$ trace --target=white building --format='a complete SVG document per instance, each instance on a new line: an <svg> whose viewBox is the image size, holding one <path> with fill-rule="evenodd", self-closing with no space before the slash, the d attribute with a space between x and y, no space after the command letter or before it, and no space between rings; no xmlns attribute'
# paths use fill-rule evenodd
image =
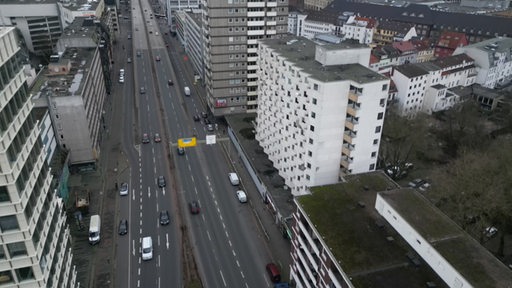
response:
<svg viewBox="0 0 512 288"><path fill-rule="evenodd" d="M460 54L464 53L473 58L477 67L477 77L476 82L481 85L488 88L495 88L512 80L512 38L502 37L498 37L462 47L458 47L454 52L454 54Z"/></svg>
<svg viewBox="0 0 512 288"><path fill-rule="evenodd" d="M436 287L509 287L512 282L512 272L502 263L415 190L401 188L379 171L377 172L346 176L346 183L320 187L313 187L310 195L296 197L297 211L293 214L294 220L291 257L290 276L297 288L338 288L353 287L364 288L368 287L391 288L402 287L413 288Z"/></svg>
<svg viewBox="0 0 512 288"><path fill-rule="evenodd" d="M66 215L63 201L56 196L56 187L52 187L52 176L46 160L46 152L40 137L40 128L32 112L33 106L28 90L22 65L19 60L20 47L18 45L15 28L0 27L0 73L3 77L0 82L0 113L2 120L0 124L1 136L0 141L3 148L0 152L0 170L2 174L0 181L0 286L9 288L30 287L75 287L76 273L72 260L70 232L66 224Z"/></svg>
<svg viewBox="0 0 512 288"><path fill-rule="evenodd" d="M307 16L306 14L302 14L296 11L295 11L288 13L288 34L291 34L297 36L301 35L303 28L304 22Z"/></svg>
<svg viewBox="0 0 512 288"><path fill-rule="evenodd" d="M343 34L344 39L353 39L357 40L361 44L371 44L373 40L373 35L375 31L376 21L373 19L356 16L352 14L349 18L347 22L343 24L339 32Z"/></svg>
<svg viewBox="0 0 512 288"><path fill-rule="evenodd" d="M302 20L302 25L299 29L300 34L299 32L298 36L301 36L309 39L313 39L317 34L334 34L335 29L336 31L336 26L330 23L321 21L314 20L310 17L306 17L306 18L303 22Z"/></svg>
<svg viewBox="0 0 512 288"><path fill-rule="evenodd" d="M410 64L406 64L395 67L391 76L396 86L398 92L396 97L399 113L404 116L412 116L421 111L429 114L434 112L448 109L463 100L459 98L458 94L451 93L448 89L460 86L466 87L475 83L476 79L476 72L473 59L464 54L460 54L429 62Z"/></svg>
<svg viewBox="0 0 512 288"><path fill-rule="evenodd" d="M258 49L259 83L256 138L287 184L295 195L306 193L306 187L337 183L342 175L353 173L360 173L375 170L389 85L389 79L364 67L369 62L370 48L364 45L347 43L319 45L305 38L286 37L282 40L262 40Z"/></svg>
<svg viewBox="0 0 512 288"><path fill-rule="evenodd" d="M176 11L174 14L176 26L176 34L187 54L194 68L194 70L201 79L204 79L204 61L203 57L204 53L204 47L202 39L202 10L198 9L187 9Z"/></svg>

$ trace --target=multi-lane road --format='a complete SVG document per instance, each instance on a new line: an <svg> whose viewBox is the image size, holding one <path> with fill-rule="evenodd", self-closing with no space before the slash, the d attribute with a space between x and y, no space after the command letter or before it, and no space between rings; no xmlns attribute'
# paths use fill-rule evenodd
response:
<svg viewBox="0 0 512 288"><path fill-rule="evenodd" d="M205 111L194 84L186 64L177 56L177 48L171 45L167 48L164 30L160 31L159 25L147 0L131 0L131 21L121 21L119 40L126 48L121 52L134 61L125 65L125 83L121 87L124 99L122 107L114 107L123 111L122 144L130 166L129 178L119 180L129 183L130 191L129 196L118 196L118 218L128 219L129 229L127 235L117 237L116 276L115 282L117 287L182 287L184 283L182 258L183 254L182 239L187 238L196 261L203 287L272 287L264 269L270 258L249 205L239 203L235 194L236 188L228 182L227 174L231 172L230 164L219 145L205 145L205 136L216 132L206 132L204 122L195 122L192 117ZM185 155L177 155L176 148L177 138L188 137L197 136L198 146L186 149ZM141 255L142 237L151 236L153 240L153 260L143 261ZM168 210L171 216L171 224L164 226L159 225L158 213L162 210ZM188 203L193 200L200 202L201 212L195 215L189 214ZM167 185L163 189L157 186L157 177L161 175L167 179ZM192 87L192 97L186 97L182 91L185 86ZM151 141L145 145L140 142L143 133L149 134ZM160 143L153 142L154 133L159 133L162 139ZM219 136L216 141L228 141ZM167 80L172 80L175 85L169 85ZM140 87L144 87L145 93L140 93ZM132 39L127 38L128 33L132 35Z"/></svg>

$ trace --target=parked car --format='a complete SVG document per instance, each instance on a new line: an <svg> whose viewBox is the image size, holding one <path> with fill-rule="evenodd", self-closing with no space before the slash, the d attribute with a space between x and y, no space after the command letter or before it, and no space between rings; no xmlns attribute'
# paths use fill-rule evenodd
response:
<svg viewBox="0 0 512 288"><path fill-rule="evenodd" d="M185 149L181 147L178 147L177 150L178 155L184 155L185 153Z"/></svg>
<svg viewBox="0 0 512 288"><path fill-rule="evenodd" d="M156 58L156 61L160 61L161 60L160 56L156 56L155 60Z"/></svg>
<svg viewBox="0 0 512 288"><path fill-rule="evenodd" d="M161 225L168 225L170 223L170 219L169 214L167 210L162 210L161 212L160 210L159 221Z"/></svg>
<svg viewBox="0 0 512 288"><path fill-rule="evenodd" d="M175 85L174 84L172 80L170 78L168 81L168 85L171 86Z"/></svg>
<svg viewBox="0 0 512 288"><path fill-rule="evenodd" d="M196 122L200 121L200 116L198 115L194 115L193 118L194 121Z"/></svg>
<svg viewBox="0 0 512 288"><path fill-rule="evenodd" d="M212 124L208 124L206 127L207 131L212 132L214 131L214 128Z"/></svg>
<svg viewBox="0 0 512 288"><path fill-rule="evenodd" d="M422 179L417 178L419 179L415 179L408 183L408 187L413 188L418 188L422 186L422 185L426 183L426 181Z"/></svg>
<svg viewBox="0 0 512 288"><path fill-rule="evenodd" d="M128 223L126 219L122 219L119 224L118 231L119 235L126 235L128 231Z"/></svg>
<svg viewBox="0 0 512 288"><path fill-rule="evenodd" d="M149 135L146 133L144 133L142 137L142 143L145 144L150 143Z"/></svg>
<svg viewBox="0 0 512 288"><path fill-rule="evenodd" d="M206 112L201 112L201 116L204 118L207 118L208 116Z"/></svg>
<svg viewBox="0 0 512 288"><path fill-rule="evenodd" d="M126 183L122 183L120 188L119 192L121 196L125 196L128 195L129 190L128 188L128 184Z"/></svg>
<svg viewBox="0 0 512 288"><path fill-rule="evenodd" d="M491 238L495 236L498 231L497 227L491 226L486 228L485 227L484 234L487 238Z"/></svg>
<svg viewBox="0 0 512 288"><path fill-rule="evenodd" d="M208 118L204 118L204 124L207 125L211 124L211 122Z"/></svg>
<svg viewBox="0 0 512 288"><path fill-rule="evenodd" d="M159 134L160 133L155 133L154 136L154 142L157 143L161 142L161 138Z"/></svg>
<svg viewBox="0 0 512 288"><path fill-rule="evenodd" d="M142 86L140 88L140 94L145 94L146 92L145 88L146 87Z"/></svg>
<svg viewBox="0 0 512 288"><path fill-rule="evenodd" d="M189 201L189 206L191 214L199 214L200 212L200 207L198 202L194 200L190 202Z"/></svg>
<svg viewBox="0 0 512 288"><path fill-rule="evenodd" d="M157 183L158 181L158 187L162 188L166 186L166 181L164 177L165 176L158 176Z"/></svg>

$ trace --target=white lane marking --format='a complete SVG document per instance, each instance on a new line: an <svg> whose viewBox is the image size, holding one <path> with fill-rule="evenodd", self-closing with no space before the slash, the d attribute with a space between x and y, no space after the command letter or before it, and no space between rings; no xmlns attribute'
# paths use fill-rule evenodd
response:
<svg viewBox="0 0 512 288"><path fill-rule="evenodd" d="M140 226L142 226L142 219L140 219L140 220L139 223L140 221Z"/></svg>
<svg viewBox="0 0 512 288"><path fill-rule="evenodd" d="M165 188L162 188L163 195L165 195Z"/></svg>
<svg viewBox="0 0 512 288"><path fill-rule="evenodd" d="M137 287L140 287L140 280L137 280Z"/></svg>
<svg viewBox="0 0 512 288"><path fill-rule="evenodd" d="M142 228L140 228L139 231L140 234L142 234Z"/></svg>
<svg viewBox="0 0 512 288"><path fill-rule="evenodd" d="M222 272L220 269L219 272L221 276L225 287L227 286L227 285Z"/></svg>
<svg viewBox="0 0 512 288"><path fill-rule="evenodd" d="M148 198L151 198L150 186L149 188L148 186Z"/></svg>
<svg viewBox="0 0 512 288"><path fill-rule="evenodd" d="M157 240L158 246L160 246L160 235L158 235Z"/></svg>
<svg viewBox="0 0 512 288"><path fill-rule="evenodd" d="M141 273L141 270L139 266L138 270L138 274L140 277Z"/></svg>
<svg viewBox="0 0 512 288"><path fill-rule="evenodd" d="M236 260L236 263L239 268L240 268L240 264L238 260ZM242 271L241 273L243 273Z"/></svg>
<svg viewBox="0 0 512 288"><path fill-rule="evenodd" d="M212 239L209 233L209 231L206 231L207 233L208 238L211 242Z"/></svg>
<svg viewBox="0 0 512 288"><path fill-rule="evenodd" d="M132 201L136 200L135 199L135 193L133 193L132 196Z"/></svg>
<svg viewBox="0 0 512 288"><path fill-rule="evenodd" d="M135 256L135 242L136 241L132 240L132 255Z"/></svg>
<svg viewBox="0 0 512 288"><path fill-rule="evenodd" d="M156 210L159 211L159 205L157 201L156 206Z"/></svg>
<svg viewBox="0 0 512 288"><path fill-rule="evenodd" d="M245 276L243 272L244 271L240 271L240 272L242 276L242 278L246 279L245 278Z"/></svg>
<svg viewBox="0 0 512 288"><path fill-rule="evenodd" d="M160 277L158 277L158 287L160 288L161 287L160 282Z"/></svg>
<svg viewBox="0 0 512 288"><path fill-rule="evenodd" d="M160 267L160 255L158 255L157 262L157 267Z"/></svg>
<svg viewBox="0 0 512 288"><path fill-rule="evenodd" d="M166 233L166 246L168 250L169 248L169 242L168 233Z"/></svg>
<svg viewBox="0 0 512 288"><path fill-rule="evenodd" d="M229 240L228 239L229 246L232 247L232 242Z"/></svg>

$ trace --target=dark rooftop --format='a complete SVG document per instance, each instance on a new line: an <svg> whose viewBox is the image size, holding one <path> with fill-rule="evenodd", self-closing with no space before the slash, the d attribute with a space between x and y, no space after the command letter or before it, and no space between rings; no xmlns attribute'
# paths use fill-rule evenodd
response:
<svg viewBox="0 0 512 288"><path fill-rule="evenodd" d="M414 64L407 64L401 65L394 67L394 70L398 71L404 75L410 78L413 78L428 74L428 72L424 69L413 63Z"/></svg>

